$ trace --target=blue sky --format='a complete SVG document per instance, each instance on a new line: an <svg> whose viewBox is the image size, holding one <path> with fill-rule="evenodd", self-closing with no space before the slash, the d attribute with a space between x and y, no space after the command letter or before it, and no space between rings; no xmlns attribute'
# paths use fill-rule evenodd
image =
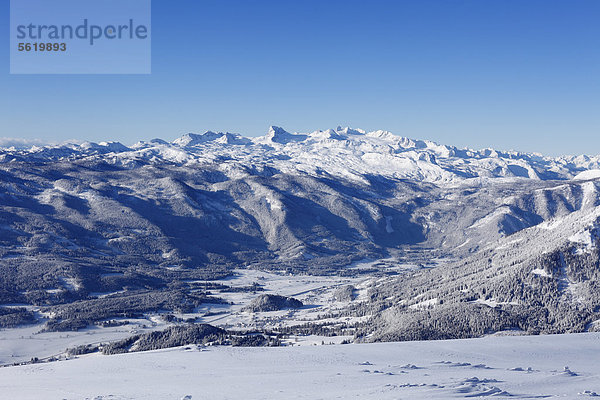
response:
<svg viewBox="0 0 600 400"><path fill-rule="evenodd" d="M253 136L264 134L270 125L279 125L290 131L310 131L344 125L366 129L386 129L403 136L432 140L461 147L511 149L552 154L600 153L600 0L471 0L356 1L352 0L253 1L211 0L152 0L152 75L9 75L9 36L6 28L0 46L3 71L0 75L0 136L58 141L74 138L96 141L117 140L129 145L138 140L159 137L171 140L187 132L228 131ZM2 2L1 16L8 26L9 2Z"/></svg>

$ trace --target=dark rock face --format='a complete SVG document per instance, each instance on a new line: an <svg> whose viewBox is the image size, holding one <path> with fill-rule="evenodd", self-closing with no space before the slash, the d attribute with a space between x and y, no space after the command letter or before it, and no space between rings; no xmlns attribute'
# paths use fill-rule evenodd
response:
<svg viewBox="0 0 600 400"><path fill-rule="evenodd" d="M303 306L302 302L294 298L277 295L264 294L254 299L250 305L244 308L245 311L256 312L276 311L290 308L295 309L299 308Z"/></svg>

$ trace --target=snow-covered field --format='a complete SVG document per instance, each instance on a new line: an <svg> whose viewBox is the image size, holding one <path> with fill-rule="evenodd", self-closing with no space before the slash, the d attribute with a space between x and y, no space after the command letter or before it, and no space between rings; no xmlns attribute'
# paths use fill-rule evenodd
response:
<svg viewBox="0 0 600 400"><path fill-rule="evenodd" d="M201 317L201 322L225 328L267 327L271 328L295 322L299 323L317 318L320 312L326 312L341 306L332 298L336 288L350 284L358 285L369 280L365 277L351 278L321 276L278 274L255 270L248 270L238 269L227 279L215 281L233 287L240 287L249 286L256 282L263 288L264 292L234 292L230 293L214 291L216 295L234 305L202 305L200 311L226 312L215 316ZM303 301L305 305L310 306L300 310L287 310L262 313L251 313L240 311L243 307L248 305L253 299L262 293L283 295L293 297ZM182 317L189 317L185 313Z"/></svg>
<svg viewBox="0 0 600 400"><path fill-rule="evenodd" d="M13 367L0 368L0 393L2 398L13 399L311 399L440 399L484 397L520 399L543 398L579 399L596 396L600 391L600 333L547 336L499 336L465 340L266 348L199 347L194 346L149 352L112 356L92 355L73 360Z"/></svg>
<svg viewBox="0 0 600 400"><path fill-rule="evenodd" d="M254 270L235 270L229 278L216 281L234 288L250 286L255 282L260 284L265 290L257 293L247 292L230 292L212 291L228 304L203 304L193 313L172 313L179 318L197 318L197 322L206 323L231 330L257 329L272 329L314 321L344 322L349 323L362 320L366 317L345 317L324 319L323 315L344 308L348 303L337 301L333 296L336 289L344 285L353 284L357 289L358 302L366 294L366 287L374 278L360 277L350 278L319 276L278 274ZM65 357L65 349L83 345L115 341L137 334L164 329L174 324L166 322L159 313L148 313L142 319L116 318L120 321L128 321L127 325L112 327L91 326L76 332L42 332L46 319L41 319L36 325L0 330L0 365L25 362L34 357L45 360L51 357ZM254 313L241 310L256 297L264 293L292 296L304 302L305 307L295 310L286 310ZM345 339L352 340L351 336L324 337L320 336L293 336L283 341L298 346L312 345L314 343L338 343ZM379 261L365 262L361 264L369 266ZM39 308L30 306L29 308L39 313Z"/></svg>

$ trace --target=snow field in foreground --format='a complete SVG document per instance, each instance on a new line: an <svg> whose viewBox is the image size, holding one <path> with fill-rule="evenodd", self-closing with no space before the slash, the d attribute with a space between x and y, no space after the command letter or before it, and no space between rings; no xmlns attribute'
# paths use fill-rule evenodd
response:
<svg viewBox="0 0 600 400"><path fill-rule="evenodd" d="M334 399L440 399L484 397L520 399L541 398L584 399L600 393L600 333L546 336L498 336L475 339L446 341L266 348L197 347L190 346L158 351L111 356L92 355L73 360L15 367L0 368L0 392L4 398L23 399Z"/></svg>

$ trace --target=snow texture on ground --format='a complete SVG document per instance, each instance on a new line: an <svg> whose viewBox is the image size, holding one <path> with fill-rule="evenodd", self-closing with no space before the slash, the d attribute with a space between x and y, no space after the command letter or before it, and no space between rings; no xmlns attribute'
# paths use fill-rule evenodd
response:
<svg viewBox="0 0 600 400"><path fill-rule="evenodd" d="M73 360L13 367L0 368L0 392L4 398L23 399L290 399L436 399L471 398L525 399L540 398L582 399L600 394L600 333L545 336L498 336L466 340L265 348L198 347L190 346L158 351L112 356L90 355Z"/></svg>

